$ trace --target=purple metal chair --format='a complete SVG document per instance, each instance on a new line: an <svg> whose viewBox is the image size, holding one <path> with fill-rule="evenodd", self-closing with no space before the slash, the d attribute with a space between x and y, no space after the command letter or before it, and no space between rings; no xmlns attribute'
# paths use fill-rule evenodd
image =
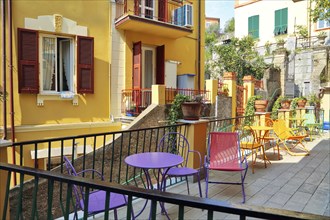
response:
<svg viewBox="0 0 330 220"><path fill-rule="evenodd" d="M208 196L208 183L224 184L228 184L241 185L242 187L243 203L245 203L245 199L244 182L246 174L248 169L248 164L245 156L242 161L240 146L239 137L238 133L234 132L210 132L209 134L207 154L205 157L205 163L204 165L205 169L206 193L206 199ZM209 170L217 171L240 172L241 176L241 182L227 182L209 181Z"/></svg>
<svg viewBox="0 0 330 220"><path fill-rule="evenodd" d="M94 190L89 193L88 216L94 215L105 211L106 192L101 190ZM109 210L114 210L114 219L118 219L117 208L119 208L127 205L127 196L121 194L115 193L110 193L110 199ZM77 212L79 209L83 210L85 209L84 204L85 194L83 188L84 187L73 185L73 190L76 198L74 219L78 219ZM92 169L87 169L80 172L76 172L75 169L69 159L64 155L64 159L67 170L70 175L77 176L87 172L93 172L97 174L104 180L104 178L102 174L96 170ZM134 220L134 215L132 210L132 215Z"/></svg>
<svg viewBox="0 0 330 220"><path fill-rule="evenodd" d="M199 187L199 191L200 197L202 197L202 193L201 189L200 178L201 160L201 156L199 152L194 150L191 150L190 147L189 143L185 136L180 133L174 132L169 132L164 135L161 139L157 147L157 150L161 152L168 152L180 155L184 158L184 162L180 165L176 167L173 167L169 169L166 175L166 177L185 177L187 185L188 193L189 195L190 193L188 179L187 177L196 175L197 177ZM200 160L200 164L199 169L195 169L187 167L189 153L196 153L198 156ZM165 186L164 186L166 189L166 180L165 182Z"/></svg>

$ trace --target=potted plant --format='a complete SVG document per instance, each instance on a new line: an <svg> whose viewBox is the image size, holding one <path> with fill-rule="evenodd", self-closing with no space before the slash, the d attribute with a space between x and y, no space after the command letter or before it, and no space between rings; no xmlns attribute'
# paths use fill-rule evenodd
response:
<svg viewBox="0 0 330 220"><path fill-rule="evenodd" d="M283 96L285 97L282 97L281 102L281 109L290 109L291 100L287 97Z"/></svg>
<svg viewBox="0 0 330 220"><path fill-rule="evenodd" d="M264 99L263 100L261 96L258 96L258 100L257 98L254 103L254 107L256 112L265 112L268 104L268 100Z"/></svg>
<svg viewBox="0 0 330 220"><path fill-rule="evenodd" d="M199 120L200 115L202 107L202 103L203 97L200 95L196 95L191 99L187 99L181 104L181 108L183 116L183 119L188 120Z"/></svg>
<svg viewBox="0 0 330 220"><path fill-rule="evenodd" d="M320 106L321 100L316 94L313 94L309 95L308 99L307 103L308 101L309 106L321 107Z"/></svg>
<svg viewBox="0 0 330 220"><path fill-rule="evenodd" d="M296 98L298 108L304 108L307 102L307 98L303 96L299 97Z"/></svg>
<svg viewBox="0 0 330 220"><path fill-rule="evenodd" d="M277 38L276 41L277 48L284 48L285 40L282 38Z"/></svg>
<svg viewBox="0 0 330 220"><path fill-rule="evenodd" d="M325 42L325 40L327 36L326 32L322 31L320 32L319 32L317 36L319 43L319 44L323 45Z"/></svg>

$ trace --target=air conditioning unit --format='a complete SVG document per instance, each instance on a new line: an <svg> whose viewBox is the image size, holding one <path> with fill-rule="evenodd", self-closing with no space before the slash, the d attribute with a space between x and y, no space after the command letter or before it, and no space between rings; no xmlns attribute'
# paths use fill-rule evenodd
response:
<svg viewBox="0 0 330 220"><path fill-rule="evenodd" d="M175 25L188 27L192 27L193 25L192 21L193 19L193 10L192 5L190 5L186 4L181 7L174 10L173 13L172 18L173 16L173 22Z"/></svg>

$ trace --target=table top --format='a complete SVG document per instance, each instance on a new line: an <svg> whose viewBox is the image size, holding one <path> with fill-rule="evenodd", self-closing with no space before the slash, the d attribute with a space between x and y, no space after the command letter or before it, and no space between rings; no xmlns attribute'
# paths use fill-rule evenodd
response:
<svg viewBox="0 0 330 220"><path fill-rule="evenodd" d="M265 126L250 126L252 130L253 128L253 130L266 131L273 130L273 127Z"/></svg>
<svg viewBox="0 0 330 220"><path fill-rule="evenodd" d="M131 155L125 158L125 163L129 165L137 168L148 169L156 169L167 168L175 166L180 164L183 162L183 158L180 156L175 154L163 152L146 152L144 153L140 153Z"/></svg>

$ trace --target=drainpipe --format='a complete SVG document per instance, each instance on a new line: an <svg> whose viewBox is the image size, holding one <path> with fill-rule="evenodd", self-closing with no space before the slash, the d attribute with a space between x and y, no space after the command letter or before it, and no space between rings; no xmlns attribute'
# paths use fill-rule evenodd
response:
<svg viewBox="0 0 330 220"><path fill-rule="evenodd" d="M201 65L201 60L200 62L201 56L201 25L201 1L203 0L198 0L198 41L197 56L198 62L197 66L198 70L197 69L198 77L198 88L199 92L201 88L200 84L201 82L201 69L200 71Z"/></svg>
<svg viewBox="0 0 330 220"><path fill-rule="evenodd" d="M11 130L11 139L14 144L15 141L15 133L14 114L14 102L13 83L13 68L12 49L13 51L12 42L12 16L12 0L8 0L8 17L9 37L9 58L9 67L10 87L10 110ZM12 148L12 163L16 165L15 149L14 145ZM16 177L16 173L14 173L14 179L13 177L14 183L16 186L17 181Z"/></svg>
<svg viewBox="0 0 330 220"><path fill-rule="evenodd" d="M3 80L2 78L3 84L3 91L2 91L4 96L3 101L3 137L2 137L4 140L7 139L7 127L6 110L7 106L6 95L6 18L5 1L7 0L3 0L2 3L2 25L3 29L2 34L2 44L3 52L2 56L3 72Z"/></svg>
<svg viewBox="0 0 330 220"><path fill-rule="evenodd" d="M9 57L8 55L9 61L9 65L10 87L10 92L9 90L10 96L10 109L11 129L11 138L12 142L15 142L15 133L14 114L14 101L13 82L13 64L12 51L13 53L12 40L13 35L12 32L12 0L8 0L8 17L9 37Z"/></svg>

